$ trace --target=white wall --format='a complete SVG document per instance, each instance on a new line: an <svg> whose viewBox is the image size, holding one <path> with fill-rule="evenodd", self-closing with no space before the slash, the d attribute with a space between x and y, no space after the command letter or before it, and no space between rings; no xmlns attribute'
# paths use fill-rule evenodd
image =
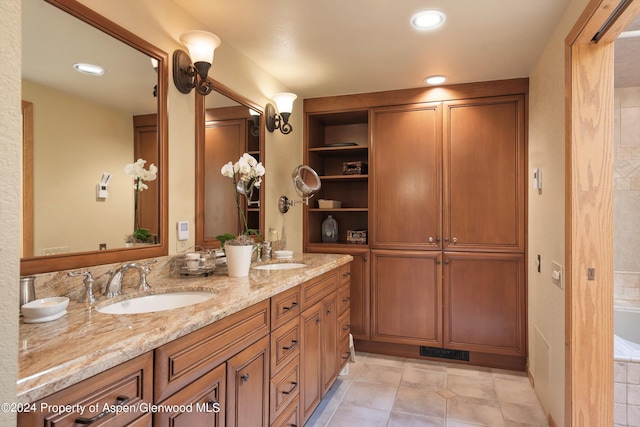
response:
<svg viewBox="0 0 640 427"><path fill-rule="evenodd" d="M528 278L529 368L534 377L536 390L544 406L559 426L564 425L564 410L565 340L564 329L565 309L564 304L565 292L551 282L551 261L564 264L565 178L565 102L564 94L565 70L565 38L586 6L589 0L573 0L570 4L530 77L529 128L529 172L528 227L529 267ZM532 168L542 168L543 188L540 192L532 189ZM536 271L536 256L541 255L541 273Z"/></svg>
<svg viewBox="0 0 640 427"><path fill-rule="evenodd" d="M1 0L0 5L0 92L2 96L0 100L0 184L0 278L0 324L2 324L2 338L0 342L0 403L15 402L17 371L18 329L18 306L19 247L21 159L21 112L20 89L21 71L20 0ZM0 411L0 426L14 426L16 417L14 413Z"/></svg>

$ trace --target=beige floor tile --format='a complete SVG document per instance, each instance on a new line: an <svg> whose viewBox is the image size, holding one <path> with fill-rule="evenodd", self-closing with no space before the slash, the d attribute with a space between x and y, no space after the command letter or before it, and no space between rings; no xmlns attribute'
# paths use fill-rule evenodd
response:
<svg viewBox="0 0 640 427"><path fill-rule="evenodd" d="M482 427L482 425L477 424L473 424L455 421L451 420L447 420L446 423L446 427Z"/></svg>
<svg viewBox="0 0 640 427"><path fill-rule="evenodd" d="M401 381L399 386L406 387L418 388L433 391L438 391L446 387L446 371L435 371L412 368L414 367L405 366Z"/></svg>
<svg viewBox="0 0 640 427"><path fill-rule="evenodd" d="M463 422L474 424L479 424L483 426L498 427L505 427L505 425L500 405L498 401L461 396L457 396L447 400L447 420Z"/></svg>
<svg viewBox="0 0 640 427"><path fill-rule="evenodd" d="M325 427L339 406L351 385L353 381L346 381L339 378L334 383L307 422L306 427Z"/></svg>
<svg viewBox="0 0 640 427"><path fill-rule="evenodd" d="M447 366L447 371L449 374L464 375L480 377L493 377L493 375L490 368L480 367L471 365L467 365L450 363Z"/></svg>
<svg viewBox="0 0 640 427"><path fill-rule="evenodd" d="M388 385L396 387L400 384L403 372L403 368L383 365L379 365L368 363L364 363L359 372L355 377L354 380L360 382L366 382L370 383Z"/></svg>
<svg viewBox="0 0 640 427"><path fill-rule="evenodd" d="M431 417L413 414L391 412L387 426L388 427L445 427L445 420L442 418Z"/></svg>
<svg viewBox="0 0 640 427"><path fill-rule="evenodd" d="M385 411L390 411L393 405L396 395L397 387L378 384L374 384L356 381L351 385L341 402L351 405L365 407Z"/></svg>
<svg viewBox="0 0 640 427"><path fill-rule="evenodd" d="M506 425L509 427L548 427L548 423L546 415L540 406L536 405L530 405L505 402L501 402L502 410Z"/></svg>
<svg viewBox="0 0 640 427"><path fill-rule="evenodd" d="M354 427L354 425L372 427L386 427L389 415L390 412L381 410L350 405L343 402L339 407L330 421L327 427Z"/></svg>
<svg viewBox="0 0 640 427"><path fill-rule="evenodd" d="M405 367L409 367L417 369L422 369L426 370L442 372L446 372L447 368L447 362L440 362L428 360L416 359L405 359Z"/></svg>
<svg viewBox="0 0 640 427"><path fill-rule="evenodd" d="M406 387L400 387L398 391L392 411L396 412L409 413L434 417L444 418L446 414L446 399L432 391Z"/></svg>
<svg viewBox="0 0 640 427"><path fill-rule="evenodd" d="M497 400L497 395L494 385L494 381L492 377L465 375L449 374L447 377L447 389L455 393L460 396L464 396L490 400Z"/></svg>
<svg viewBox="0 0 640 427"><path fill-rule="evenodd" d="M521 382L499 379L494 379L495 388L498 398L502 402L507 402L523 404L540 405L539 400L535 392L528 382Z"/></svg>
<svg viewBox="0 0 640 427"><path fill-rule="evenodd" d="M380 365L396 367L403 368L405 359L400 357L384 355L376 354L371 354L371 353L366 356L365 363Z"/></svg>

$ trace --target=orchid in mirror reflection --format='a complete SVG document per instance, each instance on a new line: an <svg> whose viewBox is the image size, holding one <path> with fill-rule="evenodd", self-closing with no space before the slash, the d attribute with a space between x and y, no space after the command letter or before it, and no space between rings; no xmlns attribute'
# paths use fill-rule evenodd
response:
<svg viewBox="0 0 640 427"><path fill-rule="evenodd" d="M134 181L134 189L135 193L134 206L134 231L130 238L134 241L127 243L140 242L149 242L153 241L153 237L148 229L140 227L138 214L139 198L139 193L144 190L148 189L148 185L143 181L152 181L156 179L158 170L154 164L150 165L148 170L144 168L146 161L142 159L138 159L137 161L126 165L124 169L127 175L133 177Z"/></svg>
<svg viewBox="0 0 640 427"><path fill-rule="evenodd" d="M247 199L248 204L251 205L251 196L254 188L259 188L265 172L264 166L248 153L244 153L236 163L229 162L222 167L221 171L222 175L231 178L233 181L234 196L239 216L242 220L243 229L241 231L240 235L248 236L249 234L258 235L259 231L248 228L246 216L243 209L241 208L239 194L244 195ZM227 233L216 237L220 242L222 246L228 241L237 238L232 233Z"/></svg>

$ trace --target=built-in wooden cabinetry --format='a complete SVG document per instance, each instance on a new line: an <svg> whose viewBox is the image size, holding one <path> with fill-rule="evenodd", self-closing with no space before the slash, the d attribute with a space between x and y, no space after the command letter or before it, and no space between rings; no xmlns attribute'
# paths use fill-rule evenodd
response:
<svg viewBox="0 0 640 427"><path fill-rule="evenodd" d="M18 426L25 427L40 425L60 426L86 424L139 427L144 426L290 427L303 425L331 386L349 358L350 265L344 265L161 346L149 352L34 403L35 411L19 413ZM83 413L79 411L49 412L42 410L46 405L75 405L94 408Z"/></svg>
<svg viewBox="0 0 640 427"><path fill-rule="evenodd" d="M366 254L368 272L352 281L351 329L360 349L417 357L421 347L468 351L472 362L524 370L526 362L526 281L525 277L526 183L526 110L528 79L513 80L312 99L305 100L305 161L318 172L326 189L318 198L340 200L343 208L326 210L311 206L304 208L304 248L310 252L346 252L354 255L352 272L360 272L361 260L355 254ZM321 223L329 213L339 222L339 243L326 244L321 241ZM344 162L355 158L368 162L367 174L356 179L348 176L335 177ZM346 243L346 231L367 230L368 244L361 246ZM343 152L355 155L347 158Z"/></svg>

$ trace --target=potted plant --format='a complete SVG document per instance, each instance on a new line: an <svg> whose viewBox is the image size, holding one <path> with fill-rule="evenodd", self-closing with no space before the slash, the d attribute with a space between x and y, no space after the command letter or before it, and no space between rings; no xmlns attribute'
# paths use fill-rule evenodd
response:
<svg viewBox="0 0 640 427"><path fill-rule="evenodd" d="M134 178L134 232L126 237L125 243L129 245L139 243L156 243L157 236L151 234L149 230L140 226L138 211L139 201L139 193L148 188L144 181L152 181L156 179L158 170L154 164L151 164L148 170L144 168L146 161L140 158L136 162L125 165L125 173Z"/></svg>
<svg viewBox="0 0 640 427"><path fill-rule="evenodd" d="M236 163L229 162L222 167L221 171L222 175L231 178L233 182L234 197L238 214L241 219L242 230L238 236L228 233L216 236L225 252L227 259L228 273L230 277L248 277L253 249L255 248L255 243L251 235L260 237L258 230L249 229L246 217L240 203L240 194L249 197L254 188L259 187L265 172L264 166L248 153L244 153Z"/></svg>

